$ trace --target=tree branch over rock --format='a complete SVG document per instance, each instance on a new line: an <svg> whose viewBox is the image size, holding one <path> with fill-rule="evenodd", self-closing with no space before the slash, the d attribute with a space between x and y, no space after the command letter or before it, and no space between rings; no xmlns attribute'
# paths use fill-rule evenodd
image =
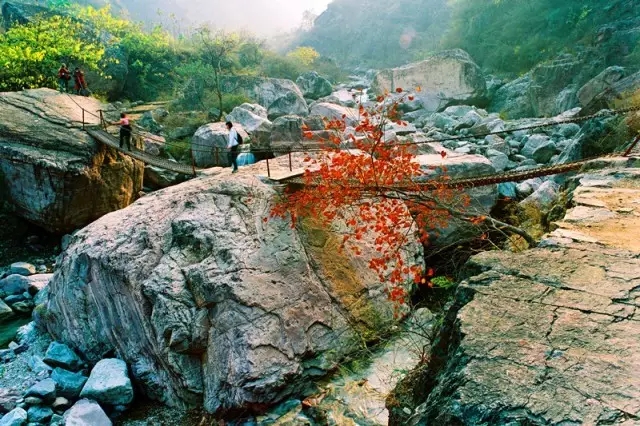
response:
<svg viewBox="0 0 640 426"><path fill-rule="evenodd" d="M411 94L392 99L390 95L379 97L375 106L371 108L360 106L358 123L352 128L347 128L347 117L326 121L325 125L331 136L322 142L320 153L306 158L307 168L303 177L304 186L287 190L272 210L271 217L290 218L294 227L299 219L312 218L329 227L339 228L344 236L341 247L357 251L357 247L350 243L372 237L378 254L368 265L388 287L388 296L395 302L404 303L407 297L405 282L410 279L419 284L427 282L434 273L424 266L407 265L402 254L402 247L417 240L427 248L438 231L446 228L454 221L462 220L478 226L485 225L502 232L519 235L531 245L535 245L535 240L523 230L481 213L471 205L471 198L468 192L447 185L448 177L445 162L446 152L441 152L443 164L433 164L426 169L417 159L418 153L415 146L385 140L385 131L389 125L407 125L399 119L398 104ZM426 179L430 182L428 188L423 184Z"/></svg>

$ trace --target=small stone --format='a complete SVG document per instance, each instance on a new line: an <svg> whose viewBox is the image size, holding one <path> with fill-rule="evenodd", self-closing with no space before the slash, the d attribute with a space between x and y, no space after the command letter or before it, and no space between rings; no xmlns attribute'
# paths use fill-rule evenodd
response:
<svg viewBox="0 0 640 426"><path fill-rule="evenodd" d="M54 401L56 397L56 385L54 381L50 378L44 380L37 383L27 390L25 397L36 397L42 399L46 403L50 403Z"/></svg>
<svg viewBox="0 0 640 426"><path fill-rule="evenodd" d="M53 367L60 367L72 371L77 371L82 367L82 362L75 352L67 346L57 342L52 342L48 348L45 355L44 362Z"/></svg>
<svg viewBox="0 0 640 426"><path fill-rule="evenodd" d="M21 401L21 397L20 392L15 389L4 388L0 388L0 414L7 413L14 409Z"/></svg>
<svg viewBox="0 0 640 426"><path fill-rule="evenodd" d="M72 406L71 402L67 399L63 397L60 397L56 398L52 405L52 407L56 412L61 413L62 413L68 409Z"/></svg>
<svg viewBox="0 0 640 426"><path fill-rule="evenodd" d="M77 399L88 378L79 373L71 372L57 367L52 373L51 377L56 384L57 395L59 395L71 399Z"/></svg>
<svg viewBox="0 0 640 426"><path fill-rule="evenodd" d="M37 356L38 355L34 355L29 358L28 363L29 368L34 372L37 373L44 371L49 372L53 369L52 368L46 364L44 362L41 357Z"/></svg>
<svg viewBox="0 0 640 426"><path fill-rule="evenodd" d="M66 426L112 426L112 423L100 406L96 402L83 399L76 403L73 407L64 414L63 421Z"/></svg>
<svg viewBox="0 0 640 426"><path fill-rule="evenodd" d="M17 274L12 274L5 278L0 281L0 297L5 297L11 295L21 294L28 290L30 281L27 277Z"/></svg>
<svg viewBox="0 0 640 426"><path fill-rule="evenodd" d="M20 295L15 295L7 296L4 300L5 303L10 306L23 301L27 300L27 298L25 298L23 294L18 294Z"/></svg>
<svg viewBox="0 0 640 426"><path fill-rule="evenodd" d="M26 397L24 401L24 402L27 406L36 405L41 405L44 403L42 399L37 397Z"/></svg>
<svg viewBox="0 0 640 426"><path fill-rule="evenodd" d="M30 301L21 301L23 302L19 302L12 305L12 309L17 312L22 313L29 313L33 310L34 304Z"/></svg>
<svg viewBox="0 0 640 426"><path fill-rule="evenodd" d="M29 345L25 343L23 344L19 344L12 348L13 352L17 355L18 355L25 352L29 349Z"/></svg>
<svg viewBox="0 0 640 426"><path fill-rule="evenodd" d="M54 413L50 407L44 406L33 406L28 409L28 421L34 423L45 423L49 421Z"/></svg>
<svg viewBox="0 0 640 426"><path fill-rule="evenodd" d="M107 404L113 406L130 404L133 399L134 394L132 385L128 375L126 362L118 359L105 359L98 362L93 369L80 395L81 397L93 399L100 403Z"/></svg>
<svg viewBox="0 0 640 426"><path fill-rule="evenodd" d="M410 408L406 407L404 407L402 411L406 414L409 415L413 414L412 413L412 410Z"/></svg>
<svg viewBox="0 0 640 426"><path fill-rule="evenodd" d="M0 322L4 321L6 319L14 316L14 313L12 309L1 299L0 300Z"/></svg>
<svg viewBox="0 0 640 426"><path fill-rule="evenodd" d="M7 414L0 419L0 426L23 426L27 422L28 416L27 412L21 408L15 408Z"/></svg>
<svg viewBox="0 0 640 426"><path fill-rule="evenodd" d="M5 363L7 363L15 359L15 354L12 350L8 349L3 349L5 350L0 350L0 362Z"/></svg>
<svg viewBox="0 0 640 426"><path fill-rule="evenodd" d="M30 263L22 262L15 262L10 267L10 274L16 274L24 276L28 276L32 275L36 273L36 267Z"/></svg>
<svg viewBox="0 0 640 426"><path fill-rule="evenodd" d="M61 415L55 414L51 418L49 426L63 426L63 418Z"/></svg>

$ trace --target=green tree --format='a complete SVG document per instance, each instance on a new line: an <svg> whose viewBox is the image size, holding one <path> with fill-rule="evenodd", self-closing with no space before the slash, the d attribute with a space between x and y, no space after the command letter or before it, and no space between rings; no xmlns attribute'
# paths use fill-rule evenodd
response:
<svg viewBox="0 0 640 426"><path fill-rule="evenodd" d="M534 1L514 0L451 0L454 13L452 26L444 43L449 47L460 47L468 51L481 65L496 71L516 73L526 72L538 63L555 58L562 53L575 53L584 50L582 46L593 46L593 34L604 25L619 21L623 22L640 13L640 3L626 0L611 0L605 6L601 0L538 0ZM619 46L614 44L610 49L605 42L601 47L603 56L608 63L610 57L617 66L621 58L625 56L623 52L618 52Z"/></svg>
<svg viewBox="0 0 640 426"><path fill-rule="evenodd" d="M299 62L303 67L309 67L321 56L316 50L311 47L301 46L288 53L287 57Z"/></svg>
<svg viewBox="0 0 640 426"><path fill-rule="evenodd" d="M0 34L0 90L19 90L23 88L47 87L56 87L57 71L61 63L70 63L81 65L89 69L98 69L98 64L102 60L105 51L103 45L96 41L96 34L80 22L64 16L55 16L48 18L40 17L25 25L15 25L3 34Z"/></svg>

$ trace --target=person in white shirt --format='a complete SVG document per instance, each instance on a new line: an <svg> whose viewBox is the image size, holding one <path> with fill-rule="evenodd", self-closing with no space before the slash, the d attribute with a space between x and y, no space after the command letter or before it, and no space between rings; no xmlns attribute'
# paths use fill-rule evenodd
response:
<svg viewBox="0 0 640 426"><path fill-rule="evenodd" d="M230 122L226 122L226 126L229 131L228 141L227 145L228 153L228 160L231 165L233 169L232 173L236 173L238 170L237 162L239 141L238 143L238 135L237 131L233 128L233 124Z"/></svg>

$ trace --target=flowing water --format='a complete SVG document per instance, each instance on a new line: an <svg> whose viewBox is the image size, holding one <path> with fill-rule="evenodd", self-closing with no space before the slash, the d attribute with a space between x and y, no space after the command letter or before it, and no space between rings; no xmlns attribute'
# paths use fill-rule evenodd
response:
<svg viewBox="0 0 640 426"><path fill-rule="evenodd" d="M28 324L31 320L31 316L15 316L17 317L10 318L0 323L0 349L5 349L8 345L16 336L18 329L24 325Z"/></svg>

